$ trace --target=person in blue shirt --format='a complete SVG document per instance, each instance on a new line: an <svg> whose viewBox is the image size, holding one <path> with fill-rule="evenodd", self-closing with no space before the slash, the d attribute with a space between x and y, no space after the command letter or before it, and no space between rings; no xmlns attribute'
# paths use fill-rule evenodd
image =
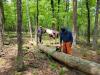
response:
<svg viewBox="0 0 100 75"><path fill-rule="evenodd" d="M72 49L71 46L72 48L73 39L72 32L68 31L67 28L63 27L61 28L60 37L60 46L63 50L63 52L68 54L72 54Z"/></svg>

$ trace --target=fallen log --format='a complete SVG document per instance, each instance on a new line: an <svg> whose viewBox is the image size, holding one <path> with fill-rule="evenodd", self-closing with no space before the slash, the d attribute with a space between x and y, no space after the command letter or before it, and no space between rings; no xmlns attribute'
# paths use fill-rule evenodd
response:
<svg viewBox="0 0 100 75"><path fill-rule="evenodd" d="M94 62L86 60L81 58L66 54L61 52L57 52L56 49L48 47L41 45L40 44L38 48L44 52L50 55L56 59L64 63L64 64L76 69L77 69L88 74L89 75L100 75L100 64L98 64Z"/></svg>

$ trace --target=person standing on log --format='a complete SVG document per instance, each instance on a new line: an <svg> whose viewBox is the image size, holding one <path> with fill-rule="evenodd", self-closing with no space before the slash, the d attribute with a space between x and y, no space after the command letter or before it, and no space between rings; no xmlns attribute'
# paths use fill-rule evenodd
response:
<svg viewBox="0 0 100 75"><path fill-rule="evenodd" d="M60 37L60 46L62 49L64 53L68 54L72 54L72 47L71 49L73 40L72 32L69 31L64 27L61 28Z"/></svg>
<svg viewBox="0 0 100 75"><path fill-rule="evenodd" d="M38 35L39 43L42 43L42 40L43 30L41 25L38 29Z"/></svg>

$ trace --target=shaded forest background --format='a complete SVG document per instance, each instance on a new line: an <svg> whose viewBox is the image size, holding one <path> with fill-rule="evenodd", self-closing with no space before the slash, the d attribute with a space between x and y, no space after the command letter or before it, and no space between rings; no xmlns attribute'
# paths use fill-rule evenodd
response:
<svg viewBox="0 0 100 75"><path fill-rule="evenodd" d="M74 1L70 0L38 0L38 13L37 10L37 1L35 0L22 0L22 17L23 15L22 21L23 23L22 28L23 32L27 32L30 31L29 26L29 22L31 25L32 31L35 31L37 19L37 12L38 14L38 25L40 25L47 28L51 28L53 25L58 31L62 25L63 25L69 29L71 31L73 31L73 27L75 29L74 31L77 35L85 38L84 41L87 41L85 42L90 43L91 40L92 42L93 34L94 34L96 38L93 39L98 39L99 35L100 34L95 33L95 32L99 32L100 24L100 19L97 19L98 20L96 23L96 20L97 16L96 15L97 1L100 1L98 0L77 0L76 3L77 4L75 8L76 8L76 11L72 10L74 9ZM17 21L16 5L16 1L14 0L5 0L3 1L4 11L4 22L5 20L4 28L5 32L16 31ZM74 19L77 21L73 21L73 18L74 17ZM95 31L96 29L97 28L98 28L97 31ZM76 13L76 16L72 16L75 15ZM99 18L100 18L100 16L97 17Z"/></svg>
<svg viewBox="0 0 100 75"><path fill-rule="evenodd" d="M52 14L51 1L49 0L39 0L39 25L43 26L44 27L51 27L52 22L53 20L56 24L56 26L59 26L64 25L70 29L71 31L73 24L72 20L73 8L72 1L69 1L69 3L64 0L60 0L59 6L59 10L58 7L58 0L55 0L54 3L54 18L52 18ZM5 21L5 30L8 31L15 31L16 29L16 1L14 0L10 1L12 2L4 1L4 5ZM83 34L87 33L87 24L88 26L87 19L87 15L86 2L85 0L78 0L77 13L78 17L77 26L78 24L78 29L80 34L83 33ZM37 9L36 0L29 0L28 6L29 8L29 13L32 25L33 31L36 23L36 19ZM95 17L95 12L96 4L96 0L91 0L88 5L89 5L90 12L91 28L91 35L93 32L94 25L95 19L94 21ZM24 0L22 1L23 5L22 3L23 8L22 6L23 16L23 31L28 31L29 27L28 29L27 15L26 12L27 10L26 1Z"/></svg>

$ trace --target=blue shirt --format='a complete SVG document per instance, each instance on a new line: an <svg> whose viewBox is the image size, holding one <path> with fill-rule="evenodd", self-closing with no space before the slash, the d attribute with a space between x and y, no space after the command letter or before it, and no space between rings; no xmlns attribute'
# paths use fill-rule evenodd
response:
<svg viewBox="0 0 100 75"><path fill-rule="evenodd" d="M62 43L62 41L65 42L71 42L72 44L73 40L72 32L71 32L67 30L64 32L60 32L60 43Z"/></svg>

